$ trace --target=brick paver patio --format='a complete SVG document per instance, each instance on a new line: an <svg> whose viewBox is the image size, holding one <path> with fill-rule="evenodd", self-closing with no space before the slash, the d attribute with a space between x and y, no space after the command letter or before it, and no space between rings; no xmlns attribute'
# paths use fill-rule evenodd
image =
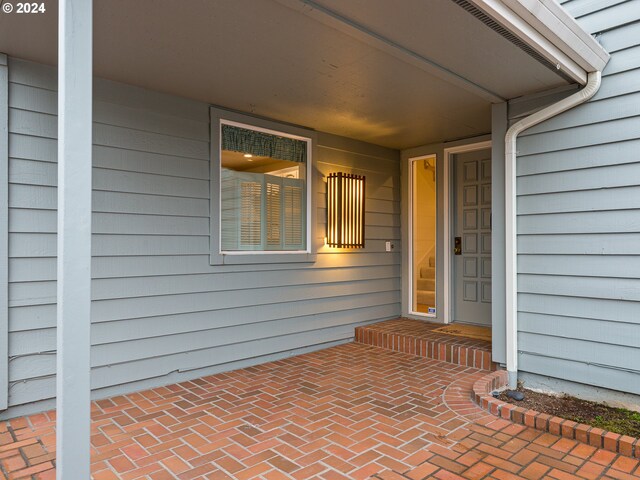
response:
<svg viewBox="0 0 640 480"><path fill-rule="evenodd" d="M481 411L469 401L472 383L488 372L358 344L348 344L305 355L93 403L92 468L94 480L125 479L359 479L371 477L383 480L481 478L503 479L640 478L638 461L502 420ZM0 478L53 479L55 451L54 412L0 423Z"/></svg>

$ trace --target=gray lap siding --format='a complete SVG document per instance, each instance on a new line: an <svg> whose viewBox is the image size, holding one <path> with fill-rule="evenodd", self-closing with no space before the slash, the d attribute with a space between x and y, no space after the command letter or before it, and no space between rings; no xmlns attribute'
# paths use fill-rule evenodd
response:
<svg viewBox="0 0 640 480"><path fill-rule="evenodd" d="M384 240L399 240L399 152L319 132L316 181L333 170L350 171L367 176L367 247L362 251L340 254L321 248L316 263L212 266L209 261L209 105L104 80L96 79L94 86L92 288L92 386L95 397L131 391L234 368L349 340L356 326L400 315L400 252L385 253ZM49 407L55 394L57 114L56 72L53 68L12 58L9 62L9 315L9 407L38 402L30 409ZM312 207L318 210L317 234L324 237L324 185L319 183Z"/></svg>
<svg viewBox="0 0 640 480"><path fill-rule="evenodd" d="M601 89L591 101L524 132L518 142L517 176L518 220L519 363L522 371L623 391L640 394L640 280L638 276L640 259L640 98L640 2L570 0L562 4L595 35L613 56L604 71Z"/></svg>

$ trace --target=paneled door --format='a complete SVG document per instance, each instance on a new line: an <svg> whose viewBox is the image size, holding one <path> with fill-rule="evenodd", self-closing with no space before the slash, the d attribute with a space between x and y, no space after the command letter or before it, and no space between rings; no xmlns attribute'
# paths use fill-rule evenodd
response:
<svg viewBox="0 0 640 480"><path fill-rule="evenodd" d="M453 321L487 326L491 326L491 149L474 151L452 155L453 167L453 243L451 247L453 251Z"/></svg>

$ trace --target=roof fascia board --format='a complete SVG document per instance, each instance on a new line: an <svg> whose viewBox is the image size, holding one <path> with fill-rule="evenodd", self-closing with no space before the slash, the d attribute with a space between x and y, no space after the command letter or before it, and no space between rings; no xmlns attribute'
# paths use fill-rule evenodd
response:
<svg viewBox="0 0 640 480"><path fill-rule="evenodd" d="M610 56L592 35L583 30L571 15L557 3L553 0L503 0L505 4L528 23L533 26L584 69L588 72L602 70L608 61Z"/></svg>
<svg viewBox="0 0 640 480"><path fill-rule="evenodd" d="M539 30L527 22L513 10L506 5L507 0L467 0L472 4L489 16L495 21L526 43L568 76L578 83L585 85L587 81L587 72L583 67L542 34Z"/></svg>

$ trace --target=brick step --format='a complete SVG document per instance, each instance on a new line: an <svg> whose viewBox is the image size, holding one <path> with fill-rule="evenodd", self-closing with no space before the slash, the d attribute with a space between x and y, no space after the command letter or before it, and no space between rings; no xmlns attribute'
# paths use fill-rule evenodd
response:
<svg viewBox="0 0 640 480"><path fill-rule="evenodd" d="M399 318L365 326L357 327L355 331L355 342L363 344L460 365L491 371L495 371L498 365L491 361L491 343L486 341L443 334L433 331L443 325L417 320Z"/></svg>

